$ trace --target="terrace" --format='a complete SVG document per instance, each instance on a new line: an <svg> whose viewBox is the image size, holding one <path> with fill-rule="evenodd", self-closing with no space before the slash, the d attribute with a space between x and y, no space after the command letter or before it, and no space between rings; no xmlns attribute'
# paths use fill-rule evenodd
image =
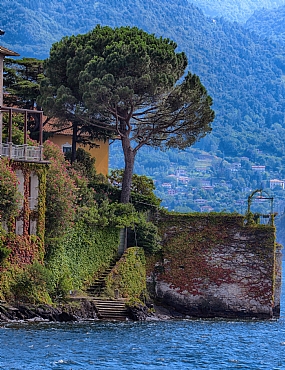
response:
<svg viewBox="0 0 285 370"><path fill-rule="evenodd" d="M35 163L45 162L43 159L43 121L42 123L43 111L23 109L3 106L0 109L0 114L7 113L8 115L8 134L7 143L0 143L0 157L7 157L14 160L20 161L37 162ZM24 115L24 145L17 145L12 142L12 138L13 116L14 113ZM39 123L39 145L33 146L27 144L28 131L27 126L29 116L36 117Z"/></svg>

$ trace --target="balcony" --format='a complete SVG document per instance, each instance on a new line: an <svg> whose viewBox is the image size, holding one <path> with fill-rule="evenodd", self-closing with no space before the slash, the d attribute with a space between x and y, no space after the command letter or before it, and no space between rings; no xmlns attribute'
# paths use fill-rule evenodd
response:
<svg viewBox="0 0 285 370"><path fill-rule="evenodd" d="M39 162L43 162L43 149L42 145L38 146L30 146L26 144L22 145L16 145L12 143L8 143L6 144L0 144L0 156L5 157L7 157L14 160L24 161Z"/></svg>
<svg viewBox="0 0 285 370"><path fill-rule="evenodd" d="M43 125L42 120L43 112L41 111L30 109L23 109L19 108L11 107L0 106L0 157L7 157L13 160L20 161L32 162L41 163L49 163L43 160ZM13 116L14 114L18 114L23 115L23 119L24 123L23 127L24 139L24 145L17 145L12 142ZM28 132L28 117L33 117L34 121L36 117L38 121L39 137L39 146L31 146L27 144ZM8 114L8 142L1 144L2 140L2 114L4 113Z"/></svg>

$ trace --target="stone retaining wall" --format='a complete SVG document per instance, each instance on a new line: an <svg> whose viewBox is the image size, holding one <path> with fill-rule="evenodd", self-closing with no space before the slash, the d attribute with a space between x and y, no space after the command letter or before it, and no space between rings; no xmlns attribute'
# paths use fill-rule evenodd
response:
<svg viewBox="0 0 285 370"><path fill-rule="evenodd" d="M246 317L269 318L280 315L281 265L281 246L275 243L275 228L271 226L244 226L243 217L238 215L198 215L163 215L158 222L163 238L163 249L162 258L153 263L148 279L156 284L154 288L156 298L164 304L171 306L185 315L197 317L229 317L233 318Z"/></svg>

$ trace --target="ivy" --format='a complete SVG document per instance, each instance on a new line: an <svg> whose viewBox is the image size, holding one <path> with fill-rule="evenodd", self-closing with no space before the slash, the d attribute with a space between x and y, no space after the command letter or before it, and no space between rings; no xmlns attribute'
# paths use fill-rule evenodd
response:
<svg viewBox="0 0 285 370"><path fill-rule="evenodd" d="M93 281L100 270L104 270L116 256L119 242L119 230L112 228L91 228L82 222L77 222L69 231L65 236L59 239L51 239L46 247L46 256L45 260L48 268L52 273L52 278L55 295L65 295L68 290L79 289L83 289L86 284L90 284Z"/></svg>
<svg viewBox="0 0 285 370"><path fill-rule="evenodd" d="M19 206L21 198L21 195L18 190L18 180L16 175L11 165L9 160L6 158L1 158L0 163L0 219L7 221L12 217L16 217L19 212Z"/></svg>
<svg viewBox="0 0 285 370"><path fill-rule="evenodd" d="M244 246L245 252L254 253L258 261L268 266L274 266L275 244L275 230L273 226L261 227L252 226L248 225L244 226L244 217L234 214L191 214L185 215L170 213L164 213L159 215L157 222L158 224L160 233L163 239L163 244L160 261L156 258L148 258L148 270L156 273L159 278L170 284L170 286L181 293L188 292L194 295L199 295L203 289L207 287L210 282L219 286L224 283L232 283L234 274L231 267L224 268L219 262L213 264L212 257L212 252L218 253L219 249L224 250L236 243L248 243L248 246ZM270 274L270 267L267 272ZM239 241L244 236L244 240Z"/></svg>
<svg viewBox="0 0 285 370"><path fill-rule="evenodd" d="M119 294L120 297L127 298L128 300L135 299L140 299L146 292L146 262L144 252L142 248L136 247L130 247L126 251L107 278L106 286L107 294L112 297L114 297Z"/></svg>

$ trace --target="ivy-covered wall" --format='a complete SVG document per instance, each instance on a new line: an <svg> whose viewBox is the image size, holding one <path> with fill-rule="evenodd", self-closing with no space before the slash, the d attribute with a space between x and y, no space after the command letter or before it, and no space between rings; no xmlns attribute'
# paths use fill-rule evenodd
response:
<svg viewBox="0 0 285 370"><path fill-rule="evenodd" d="M107 227L103 228L91 228L83 222L76 222L66 235L59 239L50 240L46 247L46 255L45 259L46 265L52 274L52 284L54 288L54 296L56 297L65 294L67 290L79 290L92 283L97 275L102 271L109 267L110 263L117 255L119 240L119 229Z"/></svg>
<svg viewBox="0 0 285 370"><path fill-rule="evenodd" d="M31 264L35 260L42 262L44 257L44 240L45 218L45 201L46 179L46 165L26 162L15 162L11 161L11 167L16 173L16 170L21 172L23 177L23 194L22 207L19 211L17 216L10 218L7 223L8 228L8 232L4 232L2 228L2 237L3 243L10 252L7 261L10 265L14 265L18 267L22 267L27 264ZM35 174L38 178L37 201L37 205L36 209L30 209L29 198L31 196L29 186L31 174ZM15 235L15 230L16 220L21 220L22 224L22 231L20 235ZM36 222L36 235L29 235L29 228L30 224L34 219ZM1 267L3 268L3 263ZM7 268L6 263L5 268Z"/></svg>
<svg viewBox="0 0 285 370"><path fill-rule="evenodd" d="M163 240L163 248L161 258L153 260L148 273L155 283L155 290L156 298L190 316L205 317L255 317L266 318L274 316L279 316L280 302L281 259L280 246L275 244L275 228L271 226L244 226L243 216L231 214L204 214L190 215L166 214L159 217L158 224Z"/></svg>
<svg viewBox="0 0 285 370"><path fill-rule="evenodd" d="M46 180L47 164L43 164L24 162L13 162L12 160L11 166L14 171L21 172L24 180L23 185L23 202L21 211L19 216L23 221L23 235L26 236L29 234L29 220L37 220L37 234L43 242L44 237L45 219L45 210L46 184ZM36 210L31 209L30 206L29 198L34 196L34 194L30 194L30 179L33 174L38 178L37 200L36 201L37 205Z"/></svg>
<svg viewBox="0 0 285 370"><path fill-rule="evenodd" d="M12 190L11 186L9 191L13 191L14 196L10 196L12 200L17 202L15 212L9 213L8 217L4 218L4 222L0 226L0 299L15 299L15 287L17 284L16 279L20 280L25 270L37 264L42 267L44 260L44 242L45 220L45 204L46 176L47 164L41 164L9 160L9 168L12 174L20 176L16 180L17 184ZM32 179L36 182L36 188L32 189L31 183ZM35 235L31 235L31 225L36 225L33 231ZM33 207L30 207L31 201L31 197L33 200ZM18 200L16 193L21 193ZM1 158L1 164L5 163ZM15 228L18 222L19 227Z"/></svg>
<svg viewBox="0 0 285 370"><path fill-rule="evenodd" d="M111 272L107 278L107 294L111 297L126 298L130 301L134 300L138 300L144 296L146 292L146 270L145 266L146 264L144 252L143 248L137 247L129 247L125 252Z"/></svg>

